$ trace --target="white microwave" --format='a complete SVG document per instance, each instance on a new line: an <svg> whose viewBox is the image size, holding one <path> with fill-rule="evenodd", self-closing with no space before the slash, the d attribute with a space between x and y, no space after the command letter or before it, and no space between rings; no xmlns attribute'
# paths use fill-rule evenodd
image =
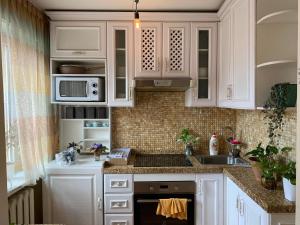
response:
<svg viewBox="0 0 300 225"><path fill-rule="evenodd" d="M99 77L55 77L55 92L56 96L55 97L56 101L60 101L89 102L101 102L105 101L105 88L104 79Z"/></svg>

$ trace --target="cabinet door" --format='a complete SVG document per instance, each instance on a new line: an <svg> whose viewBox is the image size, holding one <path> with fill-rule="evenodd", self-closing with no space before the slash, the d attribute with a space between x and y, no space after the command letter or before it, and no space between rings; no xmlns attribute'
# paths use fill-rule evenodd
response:
<svg viewBox="0 0 300 225"><path fill-rule="evenodd" d="M163 58L162 60L163 64L163 68L162 77L189 77L190 75L189 71L190 45L190 23L163 23Z"/></svg>
<svg viewBox="0 0 300 225"><path fill-rule="evenodd" d="M224 16L221 17L220 28L220 51L219 84L219 106L223 107L247 109L255 109L255 19L256 21L255 12L255 1L247 0L237 0Z"/></svg>
<svg viewBox="0 0 300 225"><path fill-rule="evenodd" d="M226 197L225 215L226 219L225 218L226 224L227 225L239 225L239 188L228 178L226 178L226 185L225 189Z"/></svg>
<svg viewBox="0 0 300 225"><path fill-rule="evenodd" d="M108 22L108 79L109 89L108 101L109 106L115 106L124 107L133 106L133 68L133 22Z"/></svg>
<svg viewBox="0 0 300 225"><path fill-rule="evenodd" d="M51 57L64 57L87 58L106 58L106 22L83 22L74 21L70 22L51 22Z"/></svg>
<svg viewBox="0 0 300 225"><path fill-rule="evenodd" d="M239 0L234 4L232 11L232 39L233 43L232 62L233 67L232 74L232 97L233 105L237 108L255 108L255 95L254 97L255 87L254 81L255 73L255 56L254 52L255 47L254 43L255 35L255 14L254 9L255 5L255 1L247 0Z"/></svg>
<svg viewBox="0 0 300 225"><path fill-rule="evenodd" d="M161 67L162 51L161 49L162 45L162 23L154 22L142 22L140 28L135 28L135 37L136 49L135 53L136 63L135 68L136 66L135 76L137 77L160 78L162 73L161 74L162 65Z"/></svg>
<svg viewBox="0 0 300 225"><path fill-rule="evenodd" d="M241 191L240 198L240 203L239 208L240 206L239 213L240 213L239 220L239 225L264 225L268 224L268 214L258 205L245 193Z"/></svg>
<svg viewBox="0 0 300 225"><path fill-rule="evenodd" d="M191 77L193 81L193 87L189 89L186 93L186 106L216 106L216 92L217 94L216 85L216 72L217 64L216 66L217 48L217 23L192 23L191 30L191 66L190 70L191 72Z"/></svg>
<svg viewBox="0 0 300 225"><path fill-rule="evenodd" d="M219 90L218 89L219 94L219 106L223 107L227 106L227 102L231 100L232 96L232 75L231 70L232 72L231 66L232 62L231 57L231 47L232 43L231 38L232 38L231 29L231 22L232 18L230 13L226 14L221 20L219 27L219 82L218 84Z"/></svg>
<svg viewBox="0 0 300 225"><path fill-rule="evenodd" d="M197 203L196 212L196 224L201 225L223 225L223 206L222 208L223 202L223 174L204 174L197 176L197 190L198 188L196 199Z"/></svg>
<svg viewBox="0 0 300 225"><path fill-rule="evenodd" d="M102 183L100 173L98 170L98 174L93 174L85 173L80 175L64 174L49 174L47 178L46 195L46 208L45 206L46 213L44 218L44 222L53 224L92 225L102 225L103 223Z"/></svg>

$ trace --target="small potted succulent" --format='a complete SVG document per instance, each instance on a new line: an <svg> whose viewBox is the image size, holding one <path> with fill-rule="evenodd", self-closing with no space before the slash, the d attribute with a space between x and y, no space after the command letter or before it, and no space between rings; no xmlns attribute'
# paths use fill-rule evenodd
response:
<svg viewBox="0 0 300 225"><path fill-rule="evenodd" d="M100 156L102 152L103 154L108 148L105 146L101 144L95 144L97 143L93 144L90 148L91 152L93 152L94 153L95 161L99 161L100 160Z"/></svg>
<svg viewBox="0 0 300 225"><path fill-rule="evenodd" d="M193 153L193 145L194 145L199 141L199 137L195 137L195 136L191 134L188 128L184 128L183 130L182 128L181 134L177 140L178 143L183 143L185 146L184 154L187 156L191 156Z"/></svg>
<svg viewBox="0 0 300 225"><path fill-rule="evenodd" d="M290 161L286 166L283 172L283 183L284 195L287 200L292 201L296 201L296 162L292 161Z"/></svg>

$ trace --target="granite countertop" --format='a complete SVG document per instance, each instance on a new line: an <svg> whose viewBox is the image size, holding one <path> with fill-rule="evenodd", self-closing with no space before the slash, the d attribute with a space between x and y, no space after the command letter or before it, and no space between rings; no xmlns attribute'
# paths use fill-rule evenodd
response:
<svg viewBox="0 0 300 225"><path fill-rule="evenodd" d="M295 213L295 203L285 200L283 192L282 186L278 186L276 190L268 190L264 188L261 184L257 182L255 178L251 168L244 168L238 167L240 168L224 168L224 174L232 180L236 184L252 199L266 211L269 213Z"/></svg>
<svg viewBox="0 0 300 225"><path fill-rule="evenodd" d="M290 202L284 199L282 187L278 187L278 189L274 191L268 190L264 188L256 181L253 173L251 168L240 167L236 166L224 165L205 165L200 163L195 157L191 156L190 159L193 165L192 167L134 167L133 165L134 161L134 157L129 161L128 165L120 166L108 164L110 162L106 162L104 166L104 174L144 174L167 173L223 173L231 179L252 199L266 211L269 213L295 213L295 203Z"/></svg>

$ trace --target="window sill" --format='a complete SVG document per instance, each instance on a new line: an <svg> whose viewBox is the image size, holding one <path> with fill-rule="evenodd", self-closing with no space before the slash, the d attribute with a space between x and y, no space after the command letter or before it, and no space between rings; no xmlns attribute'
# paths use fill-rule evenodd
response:
<svg viewBox="0 0 300 225"><path fill-rule="evenodd" d="M25 180L25 176L24 172L17 172L12 179L8 180L7 181L7 187L8 197L14 194L26 186Z"/></svg>

